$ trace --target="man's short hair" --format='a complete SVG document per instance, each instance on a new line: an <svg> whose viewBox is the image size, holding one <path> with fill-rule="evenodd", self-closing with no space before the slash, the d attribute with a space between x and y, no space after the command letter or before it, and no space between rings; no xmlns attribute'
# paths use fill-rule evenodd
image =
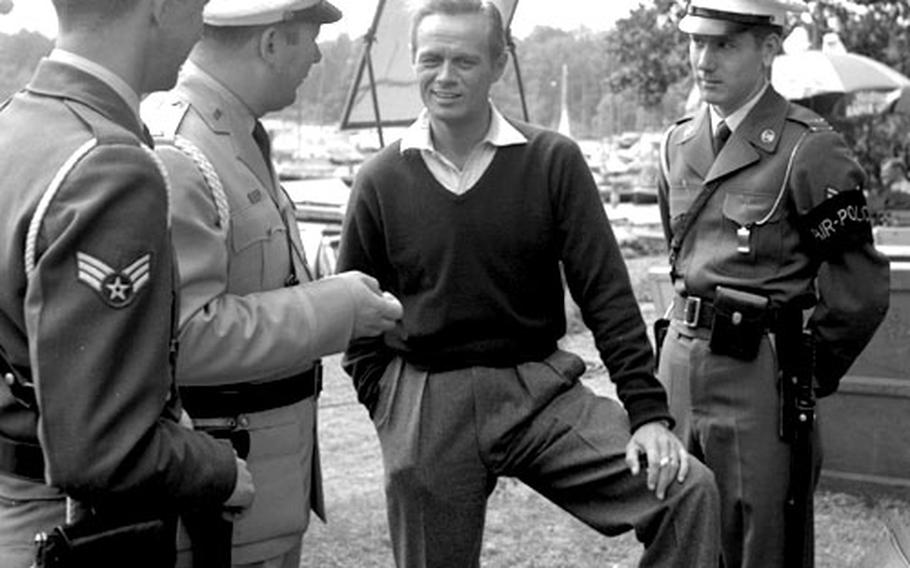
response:
<svg viewBox="0 0 910 568"><path fill-rule="evenodd" d="M416 43L417 29L420 23L425 17L435 14L457 15L468 14L480 14L487 18L489 26L489 42L491 61L497 61L502 57L505 51L506 39L503 24L502 16L497 6L491 0L421 0L413 12L410 31L411 52L412 58L416 53Z"/></svg>
<svg viewBox="0 0 910 568"><path fill-rule="evenodd" d="M62 31L73 29L96 29L116 20L123 15L132 11L141 0L53 0L53 4L57 14L59 25Z"/></svg>
<svg viewBox="0 0 910 568"><path fill-rule="evenodd" d="M300 40L300 32L299 25L301 21L291 20L270 24L243 26L213 26L206 23L203 27L203 40L209 40L221 47L229 49L238 49L252 40L257 39L264 30L271 27L276 29L283 34L289 44L296 45Z"/></svg>

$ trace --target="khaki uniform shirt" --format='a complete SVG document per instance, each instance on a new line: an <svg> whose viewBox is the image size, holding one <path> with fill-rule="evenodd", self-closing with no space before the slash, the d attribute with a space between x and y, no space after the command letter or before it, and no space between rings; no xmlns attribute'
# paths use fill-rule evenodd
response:
<svg viewBox="0 0 910 568"><path fill-rule="evenodd" d="M263 382L285 378L310 369L318 357L343 349L351 337L354 321L353 303L346 284L335 277L311 283L295 219L294 206L279 184L273 165L266 162L252 135L256 119L236 96L201 69L188 62L177 86L172 92L145 100L142 114L159 141L158 148L174 183L174 235L181 280L180 351L177 374L180 385L223 385L242 382ZM307 399L300 404L240 417L252 435L249 461L257 491L252 511L235 523L234 562L252 562L280 554L299 539L307 524L310 505L321 515L323 508L315 423L315 400ZM170 143L179 136L188 140L202 153L219 178L227 203L219 203L197 162Z"/></svg>
<svg viewBox="0 0 910 568"><path fill-rule="evenodd" d="M871 239L870 219L861 193L866 178L841 136L817 115L782 98L770 87L714 159L707 108L680 121L669 130L662 151L663 174L659 186L659 203L664 227L669 243L702 188L714 185L716 189L684 239L672 270L673 287L680 294L713 299L715 286L721 285L768 296L772 307L814 308L807 325L817 340L816 373L820 394L829 394L870 339L887 311L889 296L889 268L887 259L876 251Z"/></svg>

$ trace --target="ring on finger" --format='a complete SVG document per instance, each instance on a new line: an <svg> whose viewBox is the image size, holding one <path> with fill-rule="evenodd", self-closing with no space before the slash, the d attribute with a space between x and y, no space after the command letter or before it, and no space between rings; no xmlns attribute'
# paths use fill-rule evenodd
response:
<svg viewBox="0 0 910 568"><path fill-rule="evenodd" d="M665 467L671 463L671 458L667 456L665 456L660 459L659 463L659 467Z"/></svg>

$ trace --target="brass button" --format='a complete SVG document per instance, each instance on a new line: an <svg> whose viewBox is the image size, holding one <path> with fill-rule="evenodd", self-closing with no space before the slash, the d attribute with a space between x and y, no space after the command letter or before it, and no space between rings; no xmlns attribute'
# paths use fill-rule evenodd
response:
<svg viewBox="0 0 910 568"><path fill-rule="evenodd" d="M5 383L9 386L13 386L15 383L15 377L12 372L8 372L4 374L3 379Z"/></svg>
<svg viewBox="0 0 910 568"><path fill-rule="evenodd" d="M249 427L249 420L248 416L244 415L240 415L238 418L238 424L241 428L245 428L244 429Z"/></svg>
<svg viewBox="0 0 910 568"><path fill-rule="evenodd" d="M736 311L732 314L731 320L733 325L739 325L742 321L743 317L741 313L742 312Z"/></svg>

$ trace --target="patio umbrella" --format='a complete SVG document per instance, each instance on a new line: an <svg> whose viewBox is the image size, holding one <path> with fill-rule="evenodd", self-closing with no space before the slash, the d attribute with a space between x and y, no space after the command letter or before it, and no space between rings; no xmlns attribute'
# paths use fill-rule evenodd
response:
<svg viewBox="0 0 910 568"><path fill-rule="evenodd" d="M775 58L772 69L772 84L784 96L789 99L804 99L827 93L854 93L864 91L889 91L910 86L910 78L884 64L865 56L853 53L839 53L814 50L808 50L795 53L782 54Z"/></svg>

